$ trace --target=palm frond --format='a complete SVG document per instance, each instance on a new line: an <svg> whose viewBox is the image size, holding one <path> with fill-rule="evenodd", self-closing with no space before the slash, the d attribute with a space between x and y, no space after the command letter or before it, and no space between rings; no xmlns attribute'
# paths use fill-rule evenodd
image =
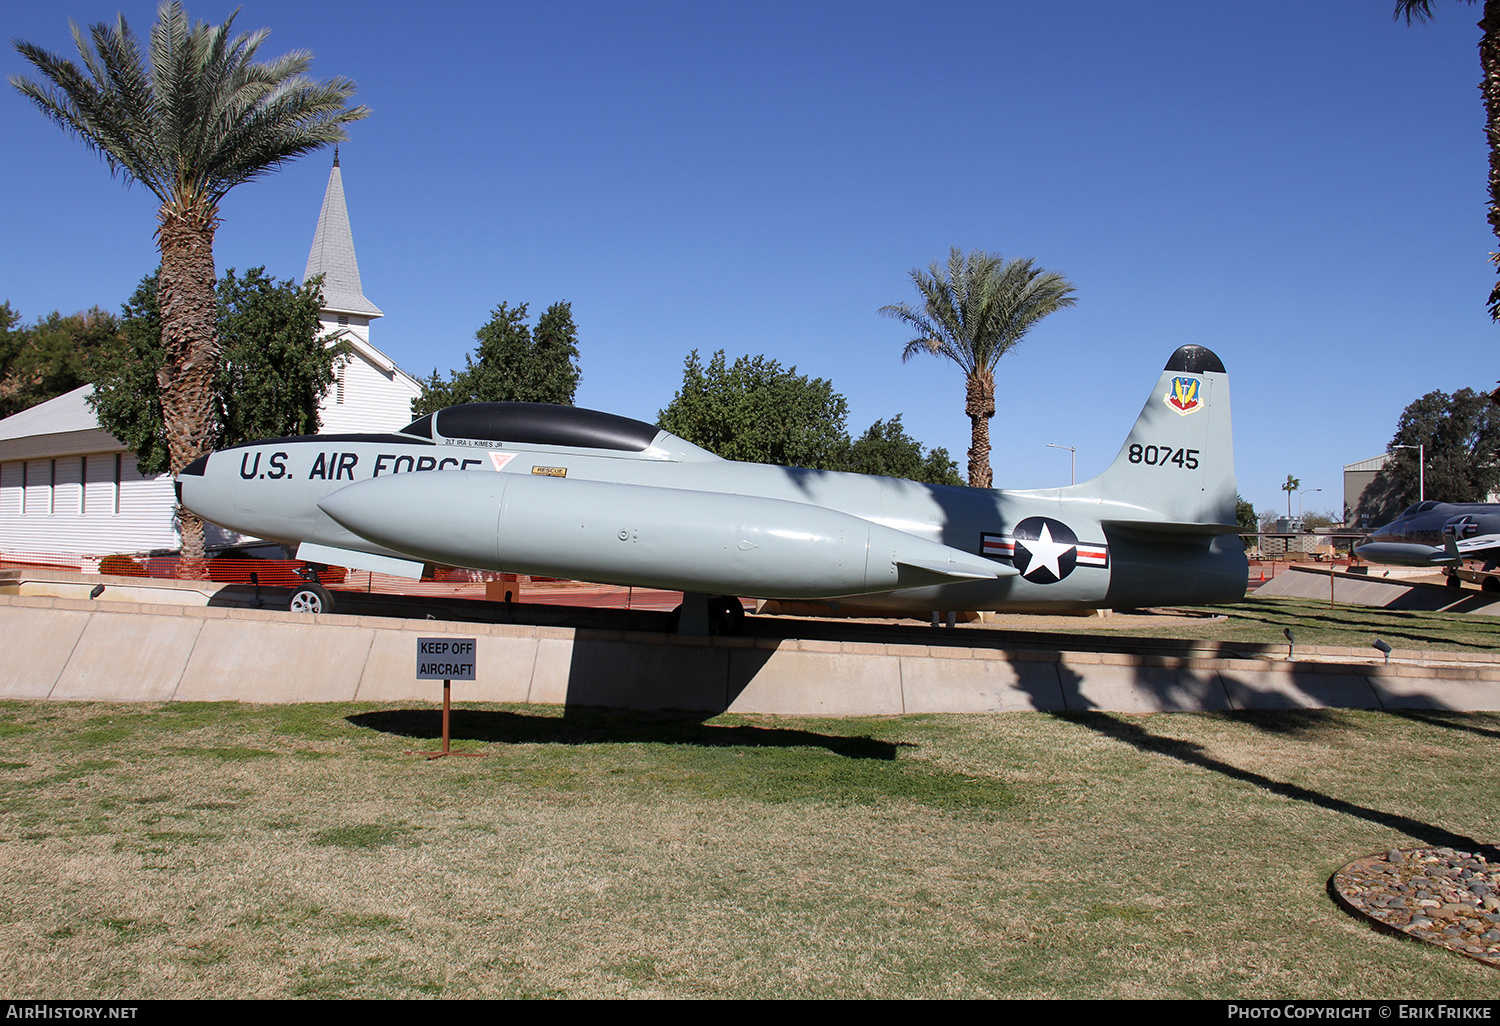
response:
<svg viewBox="0 0 1500 1026"><path fill-rule="evenodd" d="M182 4L174 1L161 5L146 54L123 18L72 31L83 67L31 44L15 41L16 50L39 72L36 80L13 75L9 82L51 119L103 157L112 173L147 186L167 209L205 208L199 214L210 218L225 194L236 185L267 173L286 161L346 138L345 126L368 115L367 107L348 105L356 86L344 77L321 82L305 77L312 55L297 50L267 62L255 61L268 30L233 35L233 14L221 26L190 22Z"/></svg>
<svg viewBox="0 0 1500 1026"><path fill-rule="evenodd" d="M1000 358L1023 339L1031 327L1047 315L1075 302L1072 283L1058 273L1037 269L1031 259L1008 260L978 249L966 254L954 246L945 265L935 261L925 270L915 269L910 274L921 300L920 311L903 303L882 307L880 313L906 322L916 333L903 350L903 361L924 352L951 359L969 376L990 374Z"/></svg>

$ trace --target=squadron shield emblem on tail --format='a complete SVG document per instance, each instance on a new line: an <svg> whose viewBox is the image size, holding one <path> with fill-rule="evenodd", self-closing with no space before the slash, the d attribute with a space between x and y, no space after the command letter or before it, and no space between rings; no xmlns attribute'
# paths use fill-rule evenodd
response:
<svg viewBox="0 0 1500 1026"><path fill-rule="evenodd" d="M1184 416L1202 408L1203 404L1200 396L1201 388L1201 380L1195 377L1179 376L1171 379L1171 389L1163 398L1169 408Z"/></svg>

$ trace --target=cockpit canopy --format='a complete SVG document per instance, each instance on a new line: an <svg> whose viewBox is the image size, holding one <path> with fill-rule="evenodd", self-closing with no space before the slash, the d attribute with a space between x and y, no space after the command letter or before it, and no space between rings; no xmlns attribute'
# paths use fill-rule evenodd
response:
<svg viewBox="0 0 1500 1026"><path fill-rule="evenodd" d="M1415 515L1428 512L1442 504L1435 500L1426 500L1412 505L1403 511L1399 519L1403 519Z"/></svg>
<svg viewBox="0 0 1500 1026"><path fill-rule="evenodd" d="M611 451L647 459L691 462L716 461L719 457L652 424L594 410L537 403L497 402L465 404L446 408L418 419L401 430L402 434L434 441L477 442L516 445L541 445Z"/></svg>
<svg viewBox="0 0 1500 1026"><path fill-rule="evenodd" d="M653 425L620 416L591 410L537 403L474 403L445 408L423 417L402 429L402 433L433 439L464 439L525 444L541 444L636 452L641 452L648 448L661 429Z"/></svg>

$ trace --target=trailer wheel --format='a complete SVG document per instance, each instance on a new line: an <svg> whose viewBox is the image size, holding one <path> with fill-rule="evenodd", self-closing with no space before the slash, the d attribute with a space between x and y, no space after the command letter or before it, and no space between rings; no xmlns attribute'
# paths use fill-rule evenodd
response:
<svg viewBox="0 0 1500 1026"><path fill-rule="evenodd" d="M333 599L328 591L320 585L311 583L295 586L288 601L288 610L295 613L332 613L334 606Z"/></svg>
<svg viewBox="0 0 1500 1026"><path fill-rule="evenodd" d="M736 636L741 633L745 616L743 607L738 598L733 596L715 596L710 602L710 617L718 635Z"/></svg>
<svg viewBox="0 0 1500 1026"><path fill-rule="evenodd" d="M1482 590L1489 593L1500 592L1500 578L1493 576L1487 576L1482 583Z"/></svg>

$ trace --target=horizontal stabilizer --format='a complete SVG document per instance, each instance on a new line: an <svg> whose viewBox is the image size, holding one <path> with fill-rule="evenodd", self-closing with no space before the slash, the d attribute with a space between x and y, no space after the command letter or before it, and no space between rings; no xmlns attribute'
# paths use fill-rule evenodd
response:
<svg viewBox="0 0 1500 1026"><path fill-rule="evenodd" d="M1161 521L1107 519L1100 522L1105 528L1115 528L1160 537L1174 538L1207 537L1245 533L1247 529L1237 524L1205 523L1177 521Z"/></svg>

